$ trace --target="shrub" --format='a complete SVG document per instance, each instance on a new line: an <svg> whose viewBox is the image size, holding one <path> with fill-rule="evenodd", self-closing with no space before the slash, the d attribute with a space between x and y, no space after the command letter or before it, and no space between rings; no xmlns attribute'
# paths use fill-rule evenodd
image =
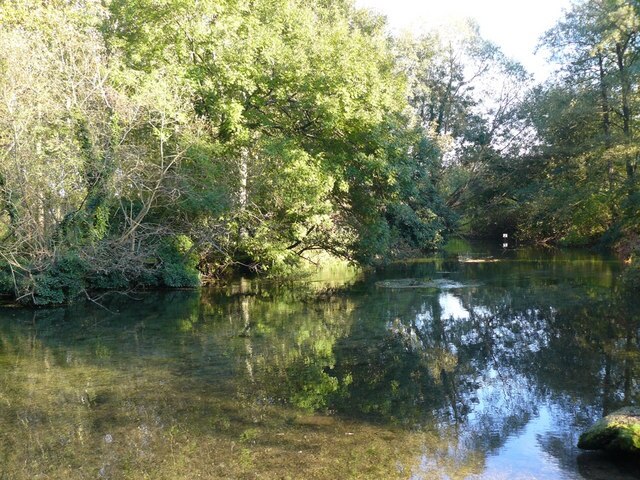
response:
<svg viewBox="0 0 640 480"><path fill-rule="evenodd" d="M32 276L30 281L32 284L32 298L25 297L25 302L33 301L34 305L45 305L64 304L69 303L83 292L86 288L85 280L87 271L86 265L75 254L71 253L58 258L46 269Z"/></svg>
<svg viewBox="0 0 640 480"><path fill-rule="evenodd" d="M163 284L170 287L194 287L200 285L200 275L197 268L199 258L193 250L193 243L191 239L184 235L177 235L165 240L159 251L159 258L161 262L159 273Z"/></svg>

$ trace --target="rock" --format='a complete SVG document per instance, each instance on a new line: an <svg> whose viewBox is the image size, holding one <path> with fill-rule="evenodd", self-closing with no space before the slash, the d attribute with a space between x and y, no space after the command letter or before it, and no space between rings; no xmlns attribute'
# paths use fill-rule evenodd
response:
<svg viewBox="0 0 640 480"><path fill-rule="evenodd" d="M640 454L640 407L625 407L610 414L597 422L580 436L578 444L579 448L587 450L604 450L612 452L622 452L627 453Z"/></svg>
<svg viewBox="0 0 640 480"><path fill-rule="evenodd" d="M468 258L464 257L459 259L460 264L461 263L493 263L498 262L501 260L492 257L482 258Z"/></svg>
<svg viewBox="0 0 640 480"><path fill-rule="evenodd" d="M432 279L426 279L406 278L404 279L393 279L376 282L376 286L380 288L399 289L419 289L423 288L444 290L459 289L467 287L474 287L478 284L464 284L444 278Z"/></svg>

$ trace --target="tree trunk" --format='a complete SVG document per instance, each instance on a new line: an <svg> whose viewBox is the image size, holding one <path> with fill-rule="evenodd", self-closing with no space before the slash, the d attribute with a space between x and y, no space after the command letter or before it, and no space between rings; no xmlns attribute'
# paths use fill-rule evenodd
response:
<svg viewBox="0 0 640 480"><path fill-rule="evenodd" d="M632 135L631 119L632 115L630 101L630 85L628 72L625 63L624 58L626 50L626 46L619 42L616 45L616 56L621 89L622 115L624 140L627 145L631 145ZM625 152L625 162L627 178L629 185L629 194L632 195L635 191L635 175L636 167L635 160L629 152Z"/></svg>
<svg viewBox="0 0 640 480"><path fill-rule="evenodd" d="M611 133L610 110L609 93L606 81L606 74L604 66L604 60L601 52L599 52L598 57L599 79L602 122L602 126L605 142L605 149L609 150L612 145ZM618 210L614 199L615 187L615 177L613 160L610 154L607 154L607 173L610 199L609 202L609 207L612 219L612 223L616 224L618 217Z"/></svg>
<svg viewBox="0 0 640 480"><path fill-rule="evenodd" d="M242 214L246 211L248 203L248 171L249 157L250 155L248 147L242 147L240 153L239 176L239 193L238 191L239 210ZM239 229L239 234L241 238L247 237L248 233L246 228L241 222Z"/></svg>

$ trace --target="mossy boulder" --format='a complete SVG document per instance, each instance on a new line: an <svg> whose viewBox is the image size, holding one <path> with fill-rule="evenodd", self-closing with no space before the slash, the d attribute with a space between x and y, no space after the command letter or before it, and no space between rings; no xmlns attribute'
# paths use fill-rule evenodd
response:
<svg viewBox="0 0 640 480"><path fill-rule="evenodd" d="M610 414L597 422L580 436L578 444L579 448L587 450L604 450L612 452L620 452L636 454L640 454L640 407L625 407Z"/></svg>

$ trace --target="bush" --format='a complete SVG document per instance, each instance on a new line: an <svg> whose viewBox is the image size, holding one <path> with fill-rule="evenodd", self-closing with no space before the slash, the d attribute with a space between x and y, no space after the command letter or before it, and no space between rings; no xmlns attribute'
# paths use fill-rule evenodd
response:
<svg viewBox="0 0 640 480"><path fill-rule="evenodd" d="M25 302L33 301L34 305L45 305L64 304L69 303L81 294L86 288L85 280L87 271L86 265L75 254L68 254L55 260L50 267L32 276L32 298L25 297Z"/></svg>
<svg viewBox="0 0 640 480"><path fill-rule="evenodd" d="M127 289L130 285L130 279L121 271L110 271L110 272L98 274L91 277L90 282L91 289L108 290Z"/></svg>
<svg viewBox="0 0 640 480"><path fill-rule="evenodd" d="M193 243L191 239L184 235L178 235L165 240L159 251L159 258L161 262L159 273L163 284L170 287L194 287L200 285L200 275L197 269L199 258L193 250Z"/></svg>
<svg viewBox="0 0 640 480"><path fill-rule="evenodd" d="M12 276L10 268L7 264L2 264L4 265L0 265L0 294L8 295L14 293L14 285Z"/></svg>

